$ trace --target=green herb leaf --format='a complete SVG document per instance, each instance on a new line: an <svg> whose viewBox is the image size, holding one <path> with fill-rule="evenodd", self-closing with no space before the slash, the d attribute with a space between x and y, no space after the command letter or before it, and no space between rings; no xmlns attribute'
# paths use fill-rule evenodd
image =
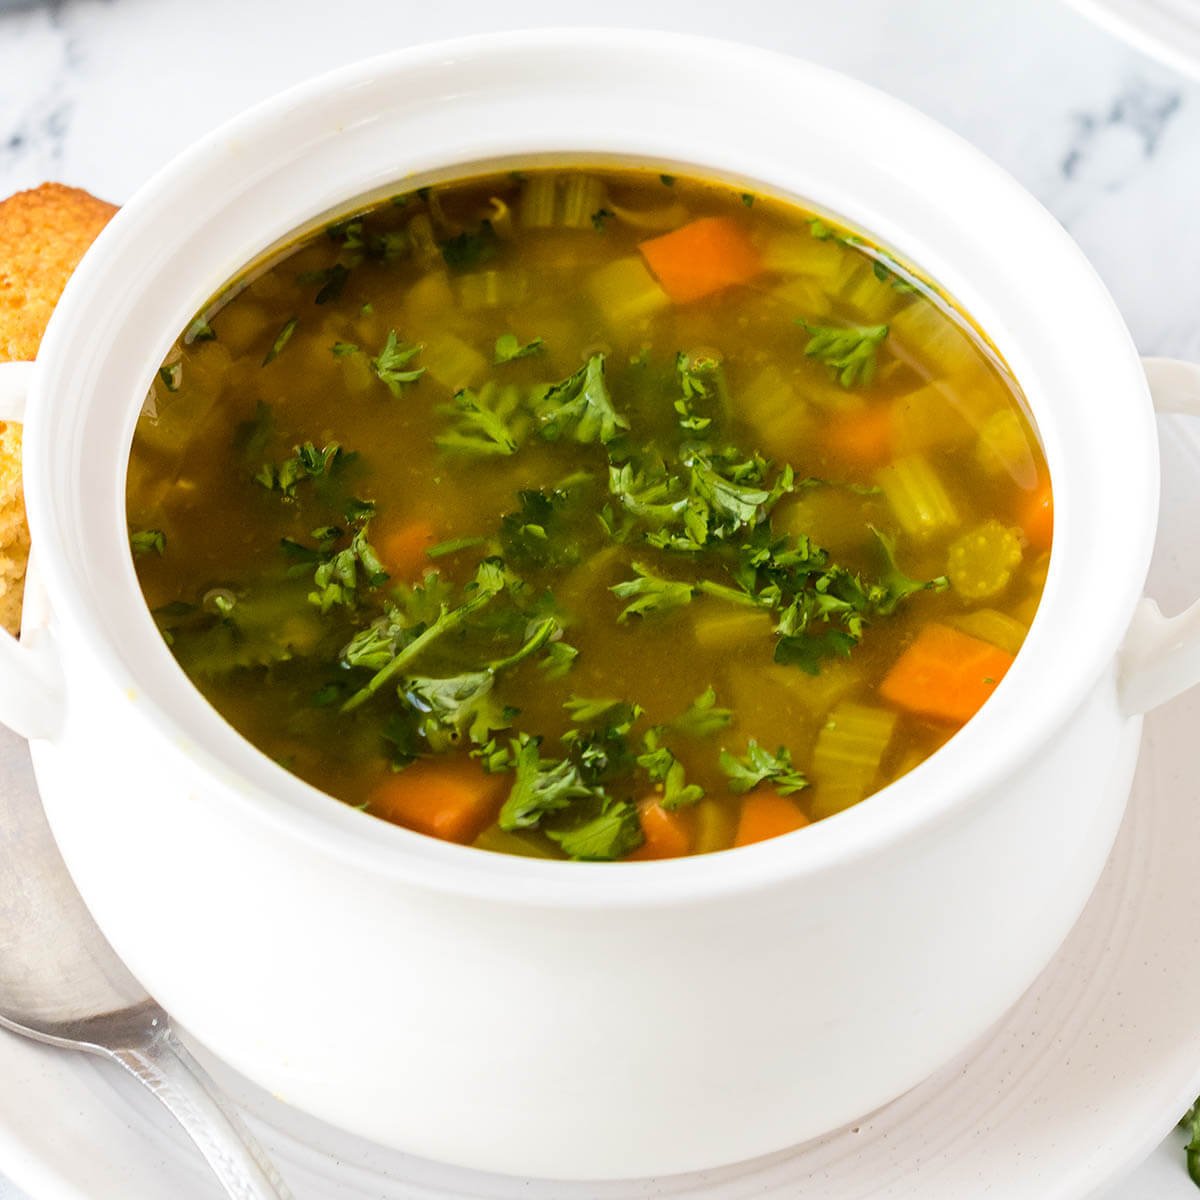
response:
<svg viewBox="0 0 1200 1200"><path fill-rule="evenodd" d="M612 861L625 856L638 848L644 840L636 807L628 801L606 798L600 811L570 830L548 830L547 834L573 859L584 861Z"/></svg>
<svg viewBox="0 0 1200 1200"><path fill-rule="evenodd" d="M509 795L502 807L498 820L501 829L510 831L537 827L544 816L570 808L575 801L593 796L593 789L584 784L575 765L568 760L545 760L540 756L540 740L522 734L513 744L516 777Z"/></svg>
<svg viewBox="0 0 1200 1200"><path fill-rule="evenodd" d="M620 599L630 601L617 618L622 622L633 616L644 616L649 613L664 613L690 603L694 590L691 584L662 578L653 574L644 564L633 562L631 566L637 578L613 586L609 589Z"/></svg>
<svg viewBox="0 0 1200 1200"><path fill-rule="evenodd" d="M529 419L521 409L521 392L515 385L499 386L489 381L477 392L471 389L463 389L455 393L453 407L442 406L441 411L453 413L457 419L447 432L435 437L436 444L443 449L480 457L513 455L519 449L529 428Z"/></svg>
<svg viewBox="0 0 1200 1200"><path fill-rule="evenodd" d="M426 556L431 559L437 559L456 554L466 549L470 549L486 544L487 539L481 536L465 536L444 541L426 549Z"/></svg>
<svg viewBox="0 0 1200 1200"><path fill-rule="evenodd" d="M267 353L264 357L261 365L265 367L275 360L284 349L293 336L298 324L298 317L294 316L287 320L277 335Z"/></svg>
<svg viewBox="0 0 1200 1200"><path fill-rule="evenodd" d="M811 335L804 354L826 363L842 388L851 388L861 384L869 384L874 377L877 364L877 351L888 335L888 325L842 328L813 325L799 318L797 322Z"/></svg>
<svg viewBox="0 0 1200 1200"><path fill-rule="evenodd" d="M425 372L425 368L404 369L407 365L424 347L420 343L407 344L400 341L397 331L393 328L389 333L384 346L377 355L369 360L370 367L375 374L388 388L394 397L399 397L402 385L416 382Z"/></svg>
<svg viewBox="0 0 1200 1200"><path fill-rule="evenodd" d="M791 794L809 785L801 772L793 768L789 751L781 746L774 755L760 747L755 739L750 739L745 757L739 759L727 750L722 751L719 761L721 768L728 778L730 789L737 794L743 794L769 780L781 795Z"/></svg>
<svg viewBox="0 0 1200 1200"><path fill-rule="evenodd" d="M544 340L540 337L535 337L527 343L522 344L514 333L506 333L495 339L493 364L498 365L539 354L544 352Z"/></svg>
<svg viewBox="0 0 1200 1200"><path fill-rule="evenodd" d="M331 351L334 357L345 357L359 352L359 346L353 343L338 341L331 346Z"/></svg>
<svg viewBox="0 0 1200 1200"><path fill-rule="evenodd" d="M696 698L682 714L670 722L670 727L674 730L692 737L706 737L728 726L732 720L732 710L716 706L716 691L711 686Z"/></svg>
<svg viewBox="0 0 1200 1200"><path fill-rule="evenodd" d="M647 731L644 736L644 752L637 757L636 762L646 772L652 783L662 786L661 806L669 812L694 804L705 797L705 790L697 785L686 783L684 766L661 741L661 730L656 728Z"/></svg>
<svg viewBox="0 0 1200 1200"><path fill-rule="evenodd" d="M476 231L466 231L440 243L440 249L447 266L456 271L471 271L495 258L499 248L499 241L489 220L483 220Z"/></svg>
<svg viewBox="0 0 1200 1200"><path fill-rule="evenodd" d="M318 450L312 442L308 442L294 448L294 454L277 465L264 464L253 478L268 490L279 490L285 497L295 497L297 484L306 479L315 479L331 475L354 457L345 453L337 442L332 442Z"/></svg>
<svg viewBox="0 0 1200 1200"><path fill-rule="evenodd" d="M179 391L182 379L182 363L178 362L159 369L158 375L168 392L174 393Z"/></svg>
<svg viewBox="0 0 1200 1200"><path fill-rule="evenodd" d="M550 643L539 664L546 680L555 680L563 677L571 670L579 653L576 648L562 641Z"/></svg>
<svg viewBox="0 0 1200 1200"><path fill-rule="evenodd" d="M614 409L605 381L603 353L590 356L586 364L566 379L550 387L532 400L542 436L547 440L554 441L567 436L582 444L599 441L607 446L622 431L630 429L628 420Z"/></svg>
<svg viewBox="0 0 1200 1200"><path fill-rule="evenodd" d="M872 525L870 529L878 544L885 561L885 569L879 580L881 594L872 594L872 606L874 611L882 615L891 615L902 601L913 594L924 591L944 591L948 586L948 578L944 575L927 580L917 580L910 577L901 570L895 561L895 540Z"/></svg>
<svg viewBox="0 0 1200 1200"><path fill-rule="evenodd" d="M323 305L340 298L350 274L350 269L344 264L337 263L318 275L324 280L315 297L314 304Z"/></svg>
<svg viewBox="0 0 1200 1200"><path fill-rule="evenodd" d="M607 221L615 218L615 213L608 209L603 207L592 213L590 218L593 226L598 232L603 232L606 226Z"/></svg>
<svg viewBox="0 0 1200 1200"><path fill-rule="evenodd" d="M157 528L130 533L130 543L133 554L137 556L154 553L160 556L164 554L166 542L166 534Z"/></svg>

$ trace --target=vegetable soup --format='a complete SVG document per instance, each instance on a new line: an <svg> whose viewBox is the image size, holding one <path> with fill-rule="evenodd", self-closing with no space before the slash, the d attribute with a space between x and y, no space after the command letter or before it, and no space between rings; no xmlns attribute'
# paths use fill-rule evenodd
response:
<svg viewBox="0 0 1200 1200"><path fill-rule="evenodd" d="M232 284L188 326L160 369L133 438L127 510L138 576L157 623L184 671L236 730L299 777L369 814L439 838L519 855L592 860L660 859L727 849L789 832L842 811L923 762L986 702L1014 659L1040 600L1053 517L1046 463L1018 388L997 355L935 287L860 235L792 203L700 179L592 167L495 174L402 194L303 237Z"/></svg>

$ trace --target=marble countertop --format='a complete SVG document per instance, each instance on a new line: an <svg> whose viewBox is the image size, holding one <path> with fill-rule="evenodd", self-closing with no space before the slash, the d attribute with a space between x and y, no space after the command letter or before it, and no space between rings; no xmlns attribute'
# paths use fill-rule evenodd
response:
<svg viewBox="0 0 1200 1200"><path fill-rule="evenodd" d="M296 80L383 49L471 32L538 25L597 24L686 29L792 52L847 72L908 102L961 134L1004 166L1051 210L1084 249L1117 301L1143 353L1200 358L1200 87L1106 35L1058 0L740 0L607 0L601 8L544 0L418 4L408 0L211 0L69 0L0 14L0 195L50 179L76 184L119 203L180 149L221 120ZM1104 1200L1167 1200L1194 1196L1172 1144ZM0 1200L16 1195L0 1179Z"/></svg>

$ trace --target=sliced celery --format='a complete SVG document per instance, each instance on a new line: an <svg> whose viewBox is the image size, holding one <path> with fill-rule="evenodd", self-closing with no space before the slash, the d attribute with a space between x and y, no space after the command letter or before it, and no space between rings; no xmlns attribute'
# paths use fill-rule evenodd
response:
<svg viewBox="0 0 1200 1200"><path fill-rule="evenodd" d="M963 599L980 600L996 596L1007 587L1014 571L1022 560L1022 544L1017 532L992 519L960 536L949 548L947 571L952 587Z"/></svg>
<svg viewBox="0 0 1200 1200"><path fill-rule="evenodd" d="M693 631L697 645L704 650L729 650L752 644L769 647L773 638L772 630L773 620L769 614L760 609L743 608L717 603L693 605L694 613Z"/></svg>
<svg viewBox="0 0 1200 1200"><path fill-rule="evenodd" d="M560 224L568 228L593 228L593 215L605 207L606 190L603 182L595 177L581 174L573 174L567 177L562 191Z"/></svg>
<svg viewBox="0 0 1200 1200"><path fill-rule="evenodd" d="M670 307L670 299L654 279L639 256L630 256L613 261L591 274L586 283L587 290L613 332L627 332L630 325L643 322Z"/></svg>
<svg viewBox="0 0 1200 1200"><path fill-rule="evenodd" d="M606 204L619 221L635 229L650 232L663 232L675 229L686 222L689 215L688 211L681 203L677 202L665 207L640 210L619 205L610 201Z"/></svg>
<svg viewBox="0 0 1200 1200"><path fill-rule="evenodd" d="M815 724L823 720L832 708L863 685L863 675L861 667L851 662L835 661L823 663L819 674L815 675L789 668L790 674L788 681L789 688L807 714L811 715Z"/></svg>
<svg viewBox="0 0 1200 1200"><path fill-rule="evenodd" d="M531 288L529 275L525 271L513 270L504 271L488 270L459 276L456 282L460 307L465 311L471 312L502 307L518 303L528 298Z"/></svg>
<svg viewBox="0 0 1200 1200"><path fill-rule="evenodd" d="M414 215L405 226L415 259L426 271L442 263L441 252L433 229L431 217L428 213L422 212Z"/></svg>
<svg viewBox="0 0 1200 1200"><path fill-rule="evenodd" d="M760 256L765 270L784 275L804 275L828 278L843 269L847 251L834 239L819 239L806 232L791 232L783 231L768 237L760 249Z"/></svg>
<svg viewBox="0 0 1200 1200"><path fill-rule="evenodd" d="M818 819L841 811L861 801L873 788L898 719L896 713L850 701L844 701L835 707L818 736L813 756L813 782L812 813Z"/></svg>
<svg viewBox="0 0 1200 1200"><path fill-rule="evenodd" d="M897 397L893 402L893 445L896 453L902 455L930 449L964 445L976 436L973 426L956 395L942 382L930 383Z"/></svg>
<svg viewBox="0 0 1200 1200"><path fill-rule="evenodd" d="M487 372L488 364L483 355L461 339L451 333L438 333L427 339L421 352L420 362L431 378L453 391L466 387L474 386Z"/></svg>
<svg viewBox="0 0 1200 1200"><path fill-rule="evenodd" d="M991 414L980 429L976 446L976 459L986 472L995 476L1006 474L1020 487L1031 490L1037 483L1037 469L1029 439L1018 412L1010 407Z"/></svg>
<svg viewBox="0 0 1200 1200"><path fill-rule="evenodd" d="M440 323L454 310L454 297L447 272L442 269L425 274L407 290L404 300L405 323L428 327L435 322Z"/></svg>
<svg viewBox="0 0 1200 1200"><path fill-rule="evenodd" d="M769 290L766 294L768 299L778 304L787 310L789 317L801 312L809 319L823 319L832 313L833 306L830 294L820 282L808 276L797 276Z"/></svg>
<svg viewBox="0 0 1200 1200"><path fill-rule="evenodd" d="M946 532L958 526L960 522L959 514L941 479L925 457L919 455L910 455L898 459L878 472L876 478L904 531L918 538L925 538Z"/></svg>
<svg viewBox="0 0 1200 1200"><path fill-rule="evenodd" d="M741 415L753 428L762 449L770 455L784 459L795 459L812 425L812 417L791 376L786 374L774 363L770 363L757 372L745 385L736 390L737 405Z"/></svg>
<svg viewBox="0 0 1200 1200"><path fill-rule="evenodd" d="M864 522L878 519L885 511L879 497L866 497L844 488L817 487L808 488L782 500L772 514L774 528L780 533L809 537L838 557L861 549L869 535Z"/></svg>
<svg viewBox="0 0 1200 1200"><path fill-rule="evenodd" d="M695 832L693 853L706 853L731 847L737 831L737 810L731 802L710 798L702 799L695 807Z"/></svg>
<svg viewBox="0 0 1200 1200"><path fill-rule="evenodd" d="M1001 648L1010 654L1016 654L1023 642L1027 632L1027 626L1015 617L995 609L979 609L953 618L950 623L972 636Z"/></svg>
<svg viewBox="0 0 1200 1200"><path fill-rule="evenodd" d="M526 179L522 189L519 206L520 222L525 228L549 228L555 225L558 203L559 180L557 176L550 174L534 174Z"/></svg>
<svg viewBox="0 0 1200 1200"><path fill-rule="evenodd" d="M558 859L564 856L556 852L541 835L524 833L519 831L511 832L504 831L497 825L493 825L481 833L472 844L474 848L522 856L547 859Z"/></svg>
<svg viewBox="0 0 1200 1200"><path fill-rule="evenodd" d="M949 376L959 378L983 367L984 356L972 338L930 300L918 299L898 311L889 323L891 344L900 343L908 353L924 364L933 377Z"/></svg>
<svg viewBox="0 0 1200 1200"><path fill-rule="evenodd" d="M344 386L348 393L359 394L372 390L377 386L378 381L370 367L368 354L360 352L340 356L337 360Z"/></svg>
<svg viewBox="0 0 1200 1200"><path fill-rule="evenodd" d="M900 307L908 302L910 297L896 290L888 279L880 279L876 273L874 262L859 256L858 268L847 277L840 291L841 297L854 312L857 320L865 324L887 323Z"/></svg>

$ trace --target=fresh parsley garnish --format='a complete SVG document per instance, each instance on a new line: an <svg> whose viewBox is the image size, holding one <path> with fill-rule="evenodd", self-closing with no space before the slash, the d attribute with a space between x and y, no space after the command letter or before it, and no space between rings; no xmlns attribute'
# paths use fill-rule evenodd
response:
<svg viewBox="0 0 1200 1200"><path fill-rule="evenodd" d="M491 222L484 219L476 230L463 232L440 243L441 254L447 266L453 270L462 272L474 270L495 258L499 248L499 242Z"/></svg>
<svg viewBox="0 0 1200 1200"><path fill-rule="evenodd" d="M810 339L805 349L805 354L826 363L841 386L848 389L860 384L869 384L874 377L877 366L877 351L888 335L888 326L884 324L872 326L843 328L814 325L802 319L796 321L805 329Z"/></svg>
<svg viewBox="0 0 1200 1200"><path fill-rule="evenodd" d="M599 442L606 445L630 427L627 418L614 409L605 379L604 354L594 354L572 375L543 391L532 403L542 437L551 441L568 438L580 443Z"/></svg>
<svg viewBox="0 0 1200 1200"><path fill-rule="evenodd" d="M599 812L568 830L546 830L547 834L572 859L582 861L611 861L624 857L639 847L644 840L636 807L628 801L605 797Z"/></svg>
<svg viewBox="0 0 1200 1200"><path fill-rule="evenodd" d="M277 465L266 463L254 476L254 480L269 490L278 490L287 498L295 497L297 484L306 479L316 479L332 474L354 456L344 453L338 442L331 442L319 449L311 442L295 447L292 455Z"/></svg>
<svg viewBox="0 0 1200 1200"><path fill-rule="evenodd" d="M757 744L757 740L749 739L745 756L740 759L727 750L722 751L719 762L721 768L728 778L730 790L738 794L743 794L768 781L782 795L791 794L808 786L808 782L801 772L793 768L790 753L786 748L780 747L774 755Z"/></svg>
<svg viewBox="0 0 1200 1200"><path fill-rule="evenodd" d="M283 325L263 359L261 365L265 367L275 360L289 343L299 323L298 317L292 316Z"/></svg>
<svg viewBox="0 0 1200 1200"><path fill-rule="evenodd" d="M497 338L494 345L493 363L499 365L542 353L544 349L544 340L540 337L535 337L523 345L514 333L504 333Z"/></svg>
<svg viewBox="0 0 1200 1200"><path fill-rule="evenodd" d="M130 544L133 553L139 556L152 553L162 556L165 550L166 540L166 534L161 530L155 528L131 533L130 538Z"/></svg>
<svg viewBox="0 0 1200 1200"><path fill-rule="evenodd" d="M696 698L682 714L670 722L670 728L686 735L700 738L709 736L728 726L732 720L732 710L716 706L716 691L711 686Z"/></svg>
<svg viewBox="0 0 1200 1200"><path fill-rule="evenodd" d="M618 621L623 622L632 616L644 616L650 613L664 613L683 606L691 602L694 592L693 585L677 580L666 579L656 575L644 563L634 562L632 566L636 578L612 586L610 590L620 599L629 601L618 617Z"/></svg>
<svg viewBox="0 0 1200 1200"><path fill-rule="evenodd" d="M420 343L402 343L396 330L392 329L389 333L384 346L377 355L369 360L372 371L383 382L394 397L399 397L403 385L416 382L425 372L425 367L407 368L407 364L424 348Z"/></svg>

